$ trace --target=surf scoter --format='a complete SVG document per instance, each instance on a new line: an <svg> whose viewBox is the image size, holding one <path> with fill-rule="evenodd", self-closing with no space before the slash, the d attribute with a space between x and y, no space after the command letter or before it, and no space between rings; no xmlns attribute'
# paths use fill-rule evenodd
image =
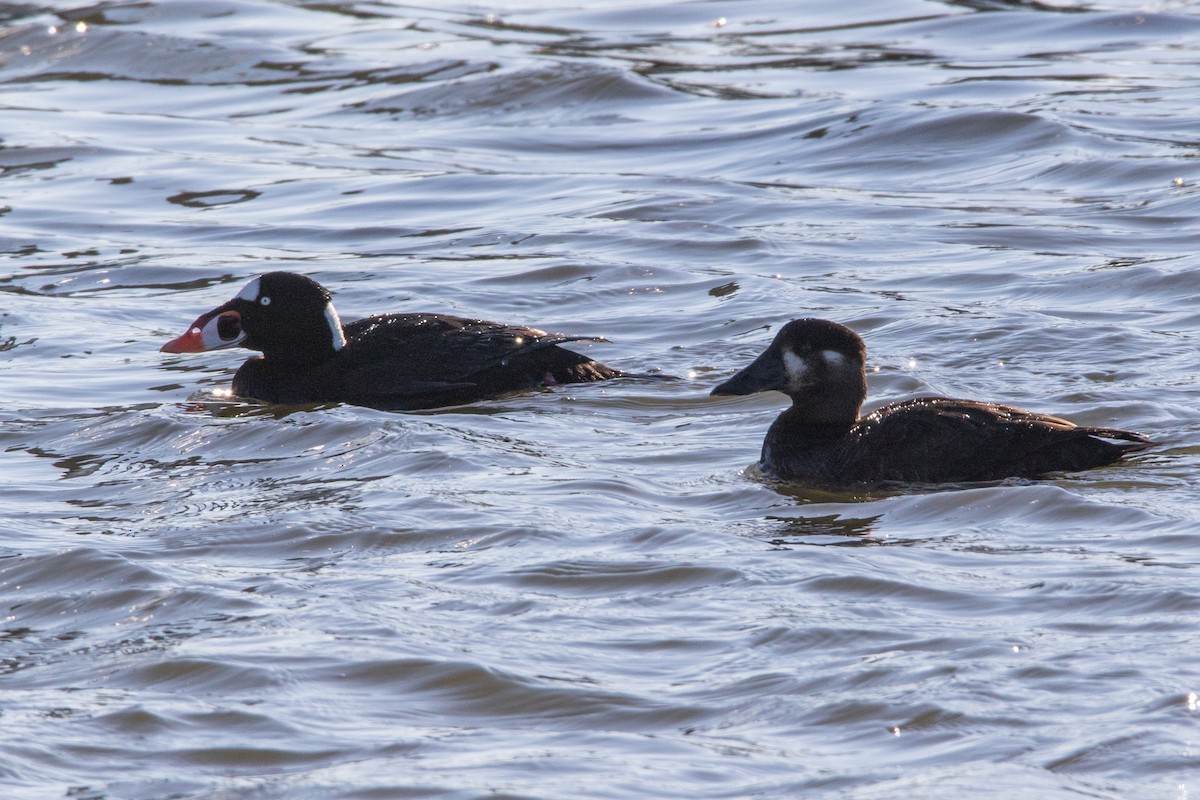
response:
<svg viewBox="0 0 1200 800"><path fill-rule="evenodd" d="M406 410L461 404L538 386L606 380L625 373L557 345L571 341L606 341L600 338L545 333L537 329L439 314L384 314L342 324L333 306L330 292L307 276L286 272L271 272L252 279L232 300L196 318L186 333L162 346L162 353L200 352L239 345L263 353L244 362L233 378L233 394L270 403L338 402L383 409Z"/></svg>
<svg viewBox="0 0 1200 800"><path fill-rule="evenodd" d="M742 395L774 389L789 395L793 405L776 419L766 434L761 455L762 471L772 477L824 485L973 482L1083 470L1117 462L1128 454L1147 448L1152 442L1140 434L1116 429L1080 427L1066 420L995 403L927 396L890 404L860 419L859 412L866 394L865 343L852 329L823 319L800 319L784 324L767 350L748 366L711 391L713 395Z"/></svg>

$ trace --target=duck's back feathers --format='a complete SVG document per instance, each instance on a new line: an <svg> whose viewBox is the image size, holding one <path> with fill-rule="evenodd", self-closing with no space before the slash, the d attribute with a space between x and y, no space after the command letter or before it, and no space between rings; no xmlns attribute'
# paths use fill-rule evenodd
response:
<svg viewBox="0 0 1200 800"><path fill-rule="evenodd" d="M344 396L332 399L364 405L394 408L416 408L453 404L537 386L592 381L620 376L622 372L556 345L572 341L605 341L601 338L550 334L536 329L439 314L389 314L366 318L344 325L347 345L339 355L337 366Z"/></svg>
<svg viewBox="0 0 1200 800"><path fill-rule="evenodd" d="M1114 429L1081 427L1057 417L1027 411L1013 406L976 401L925 397L886 406L858 421L843 440L839 471L857 482L958 482L996 480L1011 477L1037 477L1051 473L1083 470L1114 463L1129 453L1147 448L1151 441L1139 434Z"/></svg>

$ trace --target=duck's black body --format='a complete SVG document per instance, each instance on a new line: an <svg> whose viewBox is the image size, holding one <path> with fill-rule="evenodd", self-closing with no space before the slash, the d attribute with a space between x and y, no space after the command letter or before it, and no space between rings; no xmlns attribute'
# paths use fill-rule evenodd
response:
<svg viewBox="0 0 1200 800"><path fill-rule="evenodd" d="M892 483L949 483L997 480L1010 477L1037 477L1056 472L1084 470L1117 462L1129 453L1146 448L1151 442L1140 434L1115 429L1079 427L1066 420L1000 404L928 396L892 404L859 419L859 412L866 393L864 344L851 329L825 320L803 319L790 322L781 329L769 349L742 371L712 391L717 395L736 395L775 389L790 395L793 404L771 424L762 447L761 464L766 475L820 485L874 485Z"/></svg>
<svg viewBox="0 0 1200 800"><path fill-rule="evenodd" d="M393 314L374 316L343 325L332 307L329 292L306 276L277 271L255 278L232 300L195 320L189 331L161 348L167 352L194 352L238 345L262 351L262 355L248 359L234 375L233 394L272 403L338 402L394 410L430 408L471 402L538 386L606 380L624 373L557 345L568 341L600 339L549 334L535 329L438 314Z"/></svg>

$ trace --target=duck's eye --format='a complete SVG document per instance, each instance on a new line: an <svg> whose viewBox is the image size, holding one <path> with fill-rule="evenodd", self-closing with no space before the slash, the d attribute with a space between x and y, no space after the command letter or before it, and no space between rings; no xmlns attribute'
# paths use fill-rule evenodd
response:
<svg viewBox="0 0 1200 800"><path fill-rule="evenodd" d="M270 297L266 296L262 296L264 297L259 298L259 304L263 306L269 306L271 302Z"/></svg>

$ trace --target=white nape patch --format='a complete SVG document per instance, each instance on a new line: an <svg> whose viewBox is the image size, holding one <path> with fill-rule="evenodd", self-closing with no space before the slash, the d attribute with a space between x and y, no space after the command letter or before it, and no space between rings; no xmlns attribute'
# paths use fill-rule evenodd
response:
<svg viewBox="0 0 1200 800"><path fill-rule="evenodd" d="M785 370L790 383L796 383L803 379L809 369L806 359L789 350L784 350L782 354Z"/></svg>
<svg viewBox="0 0 1200 800"><path fill-rule="evenodd" d="M332 346L335 351L339 351L345 346L346 342L339 317L331 302L327 302L324 309L324 314L331 332L332 342Z"/></svg>
<svg viewBox="0 0 1200 800"><path fill-rule="evenodd" d="M257 277L246 284L237 295L235 299L240 299L245 301L252 302L256 301L260 292L260 285L259 278Z"/></svg>
<svg viewBox="0 0 1200 800"><path fill-rule="evenodd" d="M822 352L822 357L829 366L833 368L841 368L846 362L846 358L842 353L831 350L826 350Z"/></svg>

